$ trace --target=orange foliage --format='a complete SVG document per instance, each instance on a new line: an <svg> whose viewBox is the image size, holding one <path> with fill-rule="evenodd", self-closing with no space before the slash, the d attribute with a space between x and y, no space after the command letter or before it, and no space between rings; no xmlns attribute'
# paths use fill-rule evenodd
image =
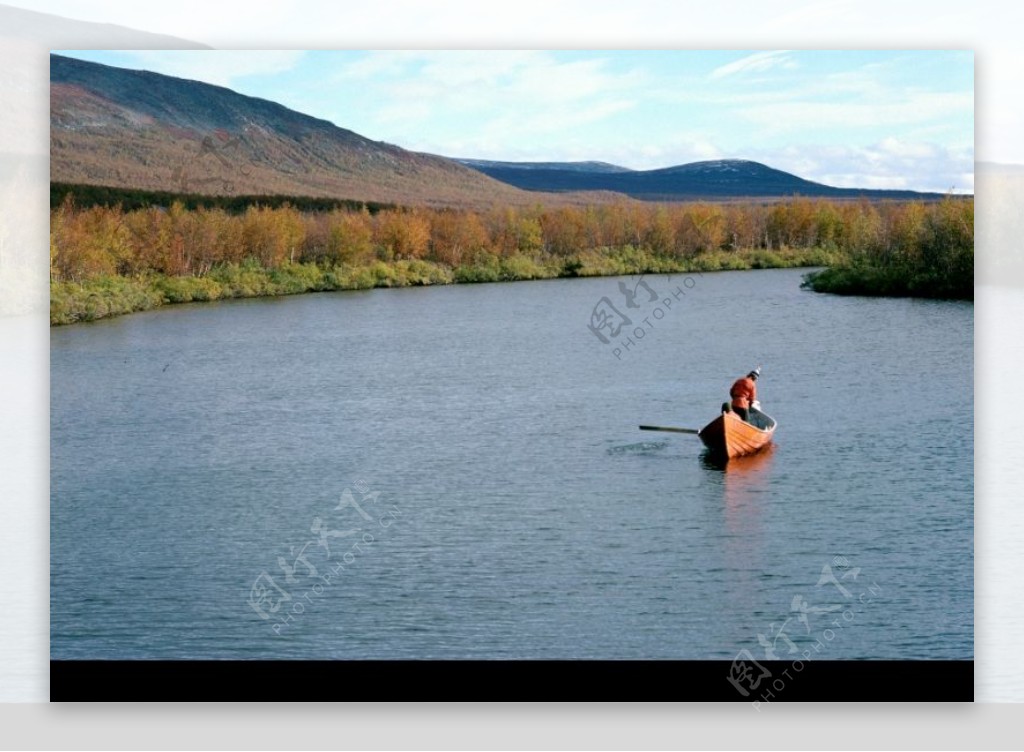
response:
<svg viewBox="0 0 1024 752"><path fill-rule="evenodd" d="M456 266L473 258L480 251L490 246L490 236L481 219L474 213L464 211L442 210L433 213L430 220L431 254L433 260L452 266Z"/></svg>
<svg viewBox="0 0 1024 752"><path fill-rule="evenodd" d="M887 264L916 262L963 266L971 261L942 249L968 247L973 237L973 202L967 201L880 203L797 199L775 204L605 204L587 208L573 207L494 208L482 213L465 210L385 210L372 217L367 211L337 209L326 213L301 212L288 205L278 208L252 206L239 215L219 209L185 210L180 203L125 212L117 208L76 208L70 199L51 212L50 269L53 280L81 281L103 275L203 275L219 264L240 262L250 257L269 269L291 261L311 261L331 265L361 265L376 259L428 259L451 267L474 263L482 253L505 258L524 255L543 261L545 256L563 258L585 250L635 248L675 259L723 250L820 247Z"/></svg>
<svg viewBox="0 0 1024 752"><path fill-rule="evenodd" d="M428 252L430 240L430 222L422 211L412 211L388 210L377 215L374 230L374 240L385 260L400 259L422 259Z"/></svg>

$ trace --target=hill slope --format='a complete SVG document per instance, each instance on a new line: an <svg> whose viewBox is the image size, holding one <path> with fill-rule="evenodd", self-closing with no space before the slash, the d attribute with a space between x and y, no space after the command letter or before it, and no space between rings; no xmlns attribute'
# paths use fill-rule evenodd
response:
<svg viewBox="0 0 1024 752"><path fill-rule="evenodd" d="M408 151L396 146L371 140L324 120L299 113L270 101L242 95L223 87L142 71L126 70L51 54L51 181L213 194L289 194L343 198L417 205L454 205L523 204L535 202L538 197L495 180L450 159Z"/></svg>
<svg viewBox="0 0 1024 752"><path fill-rule="evenodd" d="M901 191L837 188L806 180L789 173L750 160L723 160L705 161L660 169L641 171L592 162L566 163L521 163L478 160L459 160L496 179L524 190L539 191L590 191L599 190L619 192L638 199L658 201L786 197L794 195L835 198L908 199L926 199L941 198L942 194Z"/></svg>

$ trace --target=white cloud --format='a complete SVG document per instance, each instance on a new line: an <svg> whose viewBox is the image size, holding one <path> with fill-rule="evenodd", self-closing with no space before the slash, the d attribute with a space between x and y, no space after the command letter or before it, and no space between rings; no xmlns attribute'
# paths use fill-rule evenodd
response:
<svg viewBox="0 0 1024 752"><path fill-rule="evenodd" d="M885 137L877 146L878 151L889 156L904 159L934 159L940 156L936 144L907 142L893 137Z"/></svg>
<svg viewBox="0 0 1024 752"><path fill-rule="evenodd" d="M634 107L634 96L644 77L637 71L614 71L602 57L564 60L547 51L483 50L454 51L388 51L368 53L338 69L331 80L348 86L364 80L375 89L374 101L366 105L374 130L389 131L388 140L398 140L410 148L439 151L448 154L479 156L485 154L484 145L504 141L507 147L525 135L551 134L598 122ZM436 142L432 133L447 131L450 137L443 145Z"/></svg>
<svg viewBox="0 0 1024 752"><path fill-rule="evenodd" d="M139 50L127 52L134 61L128 65L173 76L201 81L212 84L230 87L234 85L237 79L252 75L283 73L295 67L306 53L300 50L255 51L245 50L196 50L185 53L177 51Z"/></svg>
<svg viewBox="0 0 1024 752"><path fill-rule="evenodd" d="M491 159L502 161L562 161L585 160L615 161L614 156L588 142L584 143L563 136L567 132L629 109L634 103L624 100L592 102L583 107L564 106L549 108L533 113L513 113L491 119L481 128L465 134L447 138L442 143L430 137L412 137L405 145L410 149L456 157ZM393 114L397 117L401 108L397 108ZM557 146L552 146L551 139L557 140Z"/></svg>
<svg viewBox="0 0 1024 752"><path fill-rule="evenodd" d="M911 184L906 176L877 175L866 175L859 173L842 173L838 174L825 174L817 181L840 187L853 187L870 189L893 190L914 190L915 186Z"/></svg>
<svg viewBox="0 0 1024 752"><path fill-rule="evenodd" d="M401 103L425 101L438 108L454 105L483 111L502 107L502 102L516 107L531 102L560 102L606 96L627 90L641 81L637 72L611 73L605 60L599 59L560 61L551 53L542 51L489 50L457 50L452 51L390 51L370 53L340 69L337 74L338 79L372 80L383 96Z"/></svg>
<svg viewBox="0 0 1024 752"><path fill-rule="evenodd" d="M788 147L776 150L764 150L753 153L752 158L807 179L838 187L900 189L941 192L953 189L956 193L973 192L973 148L952 148L933 143L910 142L888 137L876 143L864 146L832 146Z"/></svg>
<svg viewBox="0 0 1024 752"><path fill-rule="evenodd" d="M596 122L631 108L634 103L628 100L603 100L588 103L584 106L574 106L564 105L546 109L540 112L514 112L490 121L483 131L492 136L503 134L524 134L561 133L569 129Z"/></svg>
<svg viewBox="0 0 1024 752"><path fill-rule="evenodd" d="M719 79L740 74L764 72L773 68L781 67L790 69L796 67L796 62L787 54L788 50L776 51L758 52L719 67L713 70L710 75L711 79Z"/></svg>
<svg viewBox="0 0 1024 752"><path fill-rule="evenodd" d="M903 125L928 122L940 118L973 112L974 99L972 92L940 92L923 91L908 93L903 97L886 101L825 102L801 100L757 104L737 110L738 115L776 132L782 132L812 128L853 128Z"/></svg>

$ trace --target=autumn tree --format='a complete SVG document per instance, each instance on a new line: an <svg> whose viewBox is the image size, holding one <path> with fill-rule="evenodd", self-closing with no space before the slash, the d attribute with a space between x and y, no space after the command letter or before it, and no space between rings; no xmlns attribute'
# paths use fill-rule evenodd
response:
<svg viewBox="0 0 1024 752"><path fill-rule="evenodd" d="M246 256L253 258L266 268L273 268L286 261L294 261L300 250L305 237L305 227L300 214L293 206L286 205L277 209L261 206L250 206L243 215L242 226L242 243Z"/></svg>
<svg viewBox="0 0 1024 752"><path fill-rule="evenodd" d="M373 257L373 223L368 211L364 208L357 212L335 210L329 214L326 258L334 263L353 264L368 263Z"/></svg>
<svg viewBox="0 0 1024 752"><path fill-rule="evenodd" d="M452 266L457 266L465 260L474 258L477 252L488 248L490 241L489 233L478 215L471 212L451 210L434 211L430 221L431 253L433 260Z"/></svg>
<svg viewBox="0 0 1024 752"><path fill-rule="evenodd" d="M663 255L673 255L676 251L676 226L667 206L657 206L647 226L643 244L655 253Z"/></svg>
<svg viewBox="0 0 1024 752"><path fill-rule="evenodd" d="M845 230L841 215L832 202L820 201L815 205L814 219L816 239L816 245L823 248L832 249L838 249L845 241Z"/></svg>
<svg viewBox="0 0 1024 752"><path fill-rule="evenodd" d="M707 204L693 204L684 208L677 226L677 245L681 254L687 256L697 253L718 250L727 240L725 215L719 206Z"/></svg>
<svg viewBox="0 0 1024 752"><path fill-rule="evenodd" d="M115 274L120 271L119 260L131 255L130 240L119 207L94 207L83 210L76 209L70 200L65 202L51 217L51 269L58 279L79 282L95 277Z"/></svg>
<svg viewBox="0 0 1024 752"><path fill-rule="evenodd" d="M385 260L398 259L415 259L422 258L427 254L430 240L430 222L421 212L390 210L379 213L375 218L374 241L383 253Z"/></svg>
<svg viewBox="0 0 1024 752"><path fill-rule="evenodd" d="M578 207L561 207L543 213L540 218L540 222L545 250L557 256L564 256L573 254L585 249L587 236L584 213Z"/></svg>

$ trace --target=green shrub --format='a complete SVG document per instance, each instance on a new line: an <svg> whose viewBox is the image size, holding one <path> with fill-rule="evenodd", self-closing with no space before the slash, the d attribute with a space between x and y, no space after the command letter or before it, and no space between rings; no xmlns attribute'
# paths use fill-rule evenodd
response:
<svg viewBox="0 0 1024 752"><path fill-rule="evenodd" d="M270 294L270 281L266 270L253 259L247 259L240 264L231 263L215 266L207 276L221 285L224 292L223 297L254 297Z"/></svg>
<svg viewBox="0 0 1024 752"><path fill-rule="evenodd" d="M464 264L455 268L453 272L454 281L460 283L481 283L501 281L502 277L501 265L497 257L493 253L486 252L478 254L473 264Z"/></svg>
<svg viewBox="0 0 1024 752"><path fill-rule="evenodd" d="M508 258L501 259L500 266L500 278L505 281L544 279L554 276L552 272L541 265L532 257L516 255Z"/></svg>
<svg viewBox="0 0 1024 752"><path fill-rule="evenodd" d="M50 325L59 325L100 319L155 308L163 303L163 295L145 280L121 277L100 277L82 284L67 282L51 282Z"/></svg>
<svg viewBox="0 0 1024 752"><path fill-rule="evenodd" d="M152 283L152 288L161 294L165 303L180 303L216 300L222 296L222 286L212 278L182 277L162 277L155 277Z"/></svg>
<svg viewBox="0 0 1024 752"><path fill-rule="evenodd" d="M314 263L302 263L286 262L268 272L271 294L280 295L296 294L313 291L321 291L330 288L326 285L324 272Z"/></svg>

